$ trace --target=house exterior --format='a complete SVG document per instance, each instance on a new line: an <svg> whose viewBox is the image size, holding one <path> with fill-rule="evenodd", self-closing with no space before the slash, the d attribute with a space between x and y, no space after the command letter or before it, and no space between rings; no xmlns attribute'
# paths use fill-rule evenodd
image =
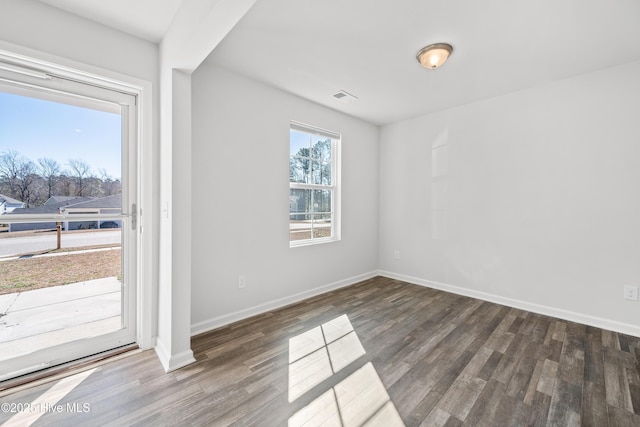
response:
<svg viewBox="0 0 640 427"><path fill-rule="evenodd" d="M24 203L10 197L0 194L0 215L7 213L11 213L15 209L24 208L25 204Z"/></svg>
<svg viewBox="0 0 640 427"><path fill-rule="evenodd" d="M121 212L121 202L122 198L121 194L99 198L91 197L81 197L53 196L46 201L44 205L31 208L17 208L12 211L13 215L30 214L63 214L67 215L96 214L108 214L119 215ZM63 230L74 230L96 228L102 228L107 224L112 228L121 227L121 221L66 221L62 223ZM38 230L55 229L58 224L54 221L48 222L18 223L9 224L9 232L33 230Z"/></svg>

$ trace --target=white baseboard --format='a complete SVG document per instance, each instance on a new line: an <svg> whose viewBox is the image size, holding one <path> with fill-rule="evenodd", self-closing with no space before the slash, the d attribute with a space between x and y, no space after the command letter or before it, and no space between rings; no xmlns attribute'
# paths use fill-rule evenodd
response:
<svg viewBox="0 0 640 427"><path fill-rule="evenodd" d="M378 275L378 271L373 271L336 282L293 295L268 302L252 307L196 323L191 325L191 335L193 336L260 314L280 308L306 299L324 293L347 286L372 278Z"/></svg>
<svg viewBox="0 0 640 427"><path fill-rule="evenodd" d="M164 369L167 373L188 365L196 361L191 349L187 350L175 355L170 355L160 338L156 338L156 342L155 351Z"/></svg>
<svg viewBox="0 0 640 427"><path fill-rule="evenodd" d="M596 327L637 337L640 337L640 326L616 321L553 307L546 306L496 295L456 286L405 275L387 271L377 271L378 275L418 285L436 289L503 305L561 319Z"/></svg>

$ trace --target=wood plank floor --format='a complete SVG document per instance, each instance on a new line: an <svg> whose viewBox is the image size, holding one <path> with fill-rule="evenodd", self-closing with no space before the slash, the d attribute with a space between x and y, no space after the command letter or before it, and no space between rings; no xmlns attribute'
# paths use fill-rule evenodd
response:
<svg viewBox="0 0 640 427"><path fill-rule="evenodd" d="M147 425L268 426L325 425L490 426L640 426L640 339L604 330L379 277L195 337L193 347L197 363L165 375L154 353L149 351L109 363L61 382L45 384L0 398L4 404L28 404L36 414L34 425ZM29 425L24 413L17 414L0 412L0 424Z"/></svg>

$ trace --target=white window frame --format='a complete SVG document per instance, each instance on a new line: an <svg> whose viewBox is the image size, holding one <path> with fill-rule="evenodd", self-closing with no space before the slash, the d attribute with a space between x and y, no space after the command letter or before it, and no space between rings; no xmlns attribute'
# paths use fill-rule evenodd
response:
<svg viewBox="0 0 640 427"><path fill-rule="evenodd" d="M290 121L290 131L293 130L317 136L326 137L332 139L331 156L331 185L289 182L289 195L293 189L310 190L326 190L331 192L331 235L327 237L313 238L313 222L312 225L311 237L307 239L293 240L289 237L289 242L290 247L298 247L338 241L341 239L341 226L340 193L341 143L342 139L341 134L313 126L294 121ZM291 215L296 215L289 210L289 218L291 221ZM289 162L291 158L291 150L289 150ZM291 235L291 227L289 227L289 236Z"/></svg>

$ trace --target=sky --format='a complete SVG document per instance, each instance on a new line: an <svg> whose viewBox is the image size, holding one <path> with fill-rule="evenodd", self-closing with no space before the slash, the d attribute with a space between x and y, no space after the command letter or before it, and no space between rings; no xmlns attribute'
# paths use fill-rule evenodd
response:
<svg viewBox="0 0 640 427"><path fill-rule="evenodd" d="M102 168L113 179L121 179L121 116L117 114L11 94L0 91L0 155L12 149L37 164L39 158L49 158L57 161L63 171L69 169L68 160L81 160L91 166L91 172L98 177Z"/></svg>

